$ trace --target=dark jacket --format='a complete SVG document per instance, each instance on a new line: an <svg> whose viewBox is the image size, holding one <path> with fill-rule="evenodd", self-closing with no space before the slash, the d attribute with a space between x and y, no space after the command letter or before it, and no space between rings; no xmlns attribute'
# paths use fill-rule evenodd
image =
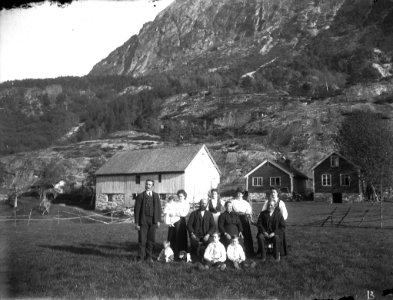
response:
<svg viewBox="0 0 393 300"><path fill-rule="evenodd" d="M277 235L282 236L285 230L285 222L281 213L279 209L275 209L271 217L269 214L269 211L267 210L261 212L258 218L257 225L258 230L258 234L265 232L270 233L274 232L276 236Z"/></svg>
<svg viewBox="0 0 393 300"><path fill-rule="evenodd" d="M287 245L285 231L285 222L281 213L277 207L271 216L269 215L269 211L267 210L261 212L258 218L257 225L258 231L258 235L264 232L270 233L274 232L274 234L280 237L280 254L284 256L287 255Z"/></svg>
<svg viewBox="0 0 393 300"><path fill-rule="evenodd" d="M211 213L215 213L220 212L223 210L223 207L219 198L217 201L217 205L215 209L212 204L212 199L209 199L208 205L208 209Z"/></svg>
<svg viewBox="0 0 393 300"><path fill-rule="evenodd" d="M233 236L233 235L238 236L239 233L243 231L242 225L238 215L233 211L230 214L227 210L219 216L218 223L219 230L221 234L227 233Z"/></svg>
<svg viewBox="0 0 393 300"><path fill-rule="evenodd" d="M190 236L193 232L196 236L200 237L204 236L208 234L212 235L216 230L214 219L212 213L207 210L205 211L204 216L202 219L201 212L198 208L198 210L192 212L190 216L187 224L187 228L189 232Z"/></svg>
<svg viewBox="0 0 393 300"><path fill-rule="evenodd" d="M144 224L145 224L145 206L147 199L148 195L147 197L146 191L143 192L137 195L135 203L134 212L135 224L139 225ZM161 212L162 214L160 199L158 194L154 192L152 192L153 202L153 224L158 224L156 223L161 222Z"/></svg>

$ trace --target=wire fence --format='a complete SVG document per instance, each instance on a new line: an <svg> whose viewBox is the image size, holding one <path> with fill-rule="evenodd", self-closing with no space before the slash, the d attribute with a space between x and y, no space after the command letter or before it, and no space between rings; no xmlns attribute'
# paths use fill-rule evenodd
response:
<svg viewBox="0 0 393 300"><path fill-rule="evenodd" d="M132 215L121 217L114 216L111 212L109 217L103 214L93 213L86 213L85 211L75 208L68 208L68 210L57 210L57 215L41 215L32 217L32 213L36 211L33 207L28 214L23 213L19 215L15 209L12 215L0 215L0 222L14 222L15 224L23 222L27 222L28 226L32 221L55 221L58 223L66 221L74 221L79 220L80 224L85 220L89 220L89 222L94 222L106 224L133 223L134 219ZM70 215L70 217L66 217L63 215ZM73 211L68 211L71 209Z"/></svg>

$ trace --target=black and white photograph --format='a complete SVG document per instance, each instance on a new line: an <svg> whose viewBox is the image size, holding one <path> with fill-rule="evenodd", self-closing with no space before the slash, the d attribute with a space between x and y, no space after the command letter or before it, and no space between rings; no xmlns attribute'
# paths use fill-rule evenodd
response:
<svg viewBox="0 0 393 300"><path fill-rule="evenodd" d="M0 6L0 299L314 299L354 300L393 299L393 0L30 0L3 1Z"/></svg>

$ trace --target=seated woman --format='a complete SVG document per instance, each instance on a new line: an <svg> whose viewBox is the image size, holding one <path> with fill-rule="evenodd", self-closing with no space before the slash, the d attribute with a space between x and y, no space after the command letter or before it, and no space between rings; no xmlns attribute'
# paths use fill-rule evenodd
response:
<svg viewBox="0 0 393 300"><path fill-rule="evenodd" d="M218 222L218 228L221 235L221 240L225 247L229 245L233 237L241 237L242 239L241 243L243 243L243 237L242 233L243 229L239 216L233 211L233 205L231 201L227 201L225 204L225 210L220 216Z"/></svg>
<svg viewBox="0 0 393 300"><path fill-rule="evenodd" d="M257 224L258 230L257 239L259 246L261 250L261 255L262 261L266 261L266 247L269 243L273 243L273 250L276 261L280 261L281 255L286 255L285 230L285 222L283 217L279 209L276 209L276 201L269 201L268 209L261 212L258 218Z"/></svg>

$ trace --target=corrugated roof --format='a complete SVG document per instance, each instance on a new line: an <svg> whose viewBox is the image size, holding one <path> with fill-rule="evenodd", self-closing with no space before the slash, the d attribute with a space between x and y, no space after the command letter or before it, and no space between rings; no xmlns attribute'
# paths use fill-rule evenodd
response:
<svg viewBox="0 0 393 300"><path fill-rule="evenodd" d="M193 145L193 146L162 148L158 148L135 150L120 152L116 154L105 163L96 173L96 175L123 174L140 174L147 173L170 172L183 172L187 167L199 151L205 145Z"/></svg>

